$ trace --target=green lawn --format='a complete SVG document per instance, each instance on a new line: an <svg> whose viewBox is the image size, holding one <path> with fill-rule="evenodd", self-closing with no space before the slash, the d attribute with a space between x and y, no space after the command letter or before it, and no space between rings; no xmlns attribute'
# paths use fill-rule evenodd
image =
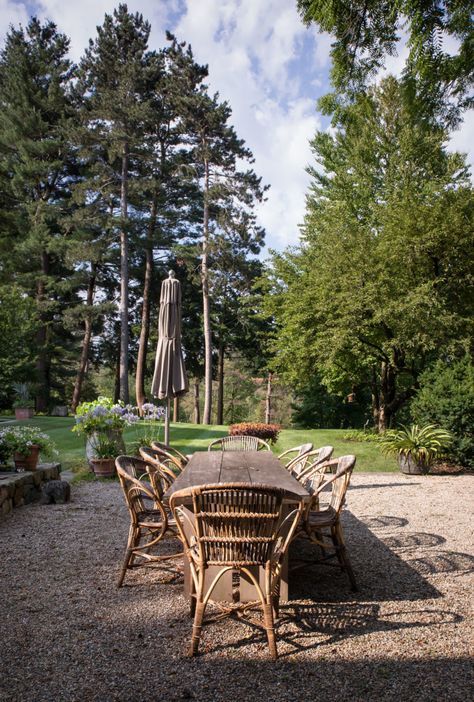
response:
<svg viewBox="0 0 474 702"><path fill-rule="evenodd" d="M331 444L334 448L334 455L355 454L357 458L357 470L367 472L394 472L399 470L395 459L384 457L376 443L347 441L342 438L346 430L302 430L288 429L281 432L278 441L272 449L278 454L291 447L307 442L312 442L315 447ZM32 419L19 422L12 421L12 424L37 426L50 435L58 447L59 457L64 469L86 469L84 439L70 431L74 423L73 417L36 417ZM206 449L211 440L227 434L227 426L209 426L172 423L170 429L171 443L185 453L190 453ZM138 440L139 435L136 425L127 429L124 435L126 443L130 445Z"/></svg>

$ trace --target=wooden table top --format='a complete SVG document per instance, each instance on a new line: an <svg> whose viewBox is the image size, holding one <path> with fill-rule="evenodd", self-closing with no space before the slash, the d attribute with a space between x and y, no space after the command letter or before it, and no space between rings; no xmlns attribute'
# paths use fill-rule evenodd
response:
<svg viewBox="0 0 474 702"><path fill-rule="evenodd" d="M175 492L194 486L217 483L228 483L237 482L259 484L263 484L284 489L288 494L288 498L309 500L310 495L304 488L286 469L271 451L261 451L202 451L194 453L185 468L166 492L164 497L168 498Z"/></svg>

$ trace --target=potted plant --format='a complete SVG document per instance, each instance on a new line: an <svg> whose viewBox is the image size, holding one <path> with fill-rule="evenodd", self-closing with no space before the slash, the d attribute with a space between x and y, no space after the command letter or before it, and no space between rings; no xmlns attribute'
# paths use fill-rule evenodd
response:
<svg viewBox="0 0 474 702"><path fill-rule="evenodd" d="M98 431L94 436L93 449L94 447L94 457L90 459L90 465L96 477L113 477L116 471L115 466L115 458L120 452L120 448L116 440Z"/></svg>
<svg viewBox="0 0 474 702"><path fill-rule="evenodd" d="M397 456L400 469L404 474L427 474L435 459L442 455L443 451L448 447L452 440L452 435L444 429L431 424L421 427L416 424L409 427L402 425L400 429L387 431L380 439L382 451L386 454L393 454Z"/></svg>
<svg viewBox="0 0 474 702"><path fill-rule="evenodd" d="M15 418L18 420L28 419L34 417L34 403L30 396L28 384L24 383L16 383L13 387L15 394L15 399L13 403L13 407L15 411Z"/></svg>
<svg viewBox="0 0 474 702"><path fill-rule="evenodd" d="M76 423L72 430L76 433L84 435L86 439L86 454L89 464L92 470L91 460L97 456L96 449L101 440L98 436L104 436L114 441L118 449L118 453L124 453L125 447L122 434L125 427L138 421L138 417L135 412L135 408L129 405L116 404L109 398L101 396L96 401L80 403L76 411Z"/></svg>
<svg viewBox="0 0 474 702"><path fill-rule="evenodd" d="M7 443L10 451L10 455L13 454L14 463L17 470L27 470L32 471L36 469L40 453L45 457L51 457L57 452L54 443L47 434L43 432L37 427L18 427L14 426L5 430Z"/></svg>

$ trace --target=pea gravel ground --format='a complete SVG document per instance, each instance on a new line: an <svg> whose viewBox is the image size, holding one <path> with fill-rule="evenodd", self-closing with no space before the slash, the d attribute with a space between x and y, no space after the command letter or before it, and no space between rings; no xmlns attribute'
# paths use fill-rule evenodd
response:
<svg viewBox="0 0 474 702"><path fill-rule="evenodd" d="M462 701L473 699L473 533L474 475L408 477L395 474L354 474L344 514L345 535L361 590L352 595L342 574L328 566L295 571L291 583L291 601L282 608L277 633L280 658L276 663L269 660L263 632L249 625L227 619L204 630L200 656L192 660L186 656L192 628L179 571L137 570L127 575L123 589L114 586L128 529L128 515L117 483L86 483L73 487L72 502L63 506L28 505L0 523L0 700L20 702L154 701L287 700L373 700ZM292 559L296 559L306 547L297 547Z"/></svg>

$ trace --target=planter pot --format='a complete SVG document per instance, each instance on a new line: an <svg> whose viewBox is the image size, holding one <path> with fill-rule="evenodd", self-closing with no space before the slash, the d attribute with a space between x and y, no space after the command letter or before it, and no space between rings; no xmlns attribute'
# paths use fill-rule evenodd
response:
<svg viewBox="0 0 474 702"><path fill-rule="evenodd" d="M29 419L33 417L34 415L34 409L32 408L15 408L15 416L16 420L20 420Z"/></svg>
<svg viewBox="0 0 474 702"><path fill-rule="evenodd" d="M96 456L94 447L97 440L97 434L93 434L88 436L86 440L86 457L91 471L93 471L92 461ZM111 430L107 432L107 437L115 441L119 450L119 453L125 453L125 445L121 431Z"/></svg>
<svg viewBox="0 0 474 702"><path fill-rule="evenodd" d="M398 456L398 462L400 470L404 473L410 475L419 475L426 474L430 471L430 466L422 462L418 462L410 455L406 456Z"/></svg>
<svg viewBox="0 0 474 702"><path fill-rule="evenodd" d="M90 460L91 467L96 477L112 477L116 474L115 462L115 458L108 458L102 459L94 458Z"/></svg>
<svg viewBox="0 0 474 702"><path fill-rule="evenodd" d="M13 457L14 459L15 467L20 470L25 470L32 471L36 470L37 464L38 464L40 448L35 445L31 447L30 453L25 455L15 452Z"/></svg>

